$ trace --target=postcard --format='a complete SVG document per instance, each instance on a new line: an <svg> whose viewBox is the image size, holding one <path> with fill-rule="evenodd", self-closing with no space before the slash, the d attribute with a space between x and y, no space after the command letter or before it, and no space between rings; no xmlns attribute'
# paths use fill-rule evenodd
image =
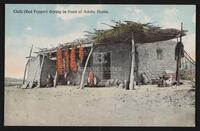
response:
<svg viewBox="0 0 200 131"><path fill-rule="evenodd" d="M131 4L129 5L121 4L12 4L5 4L5 83L4 126L125 126L168 126L195 127L195 68L196 60L195 56L196 36L196 5L155 5Z"/></svg>

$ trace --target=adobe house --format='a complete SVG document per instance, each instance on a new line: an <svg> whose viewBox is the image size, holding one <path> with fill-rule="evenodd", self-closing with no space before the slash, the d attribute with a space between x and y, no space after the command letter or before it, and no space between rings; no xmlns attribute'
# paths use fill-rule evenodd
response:
<svg viewBox="0 0 200 131"><path fill-rule="evenodd" d="M160 27L154 26L148 23L147 24L143 24L130 21L125 21L122 23L117 21L115 26L111 26L112 28L108 30L94 30L94 32L87 32L89 37L80 41L76 41L63 44L58 47L49 49L44 49L34 53L38 55L35 57L29 57L27 74L25 71L26 81L32 82L33 80L38 82L39 86L46 86L46 81L47 75L50 74L56 77L56 54L57 48L61 48L64 53L66 48L71 49L72 47L76 47L78 52L79 47L81 42L84 49L85 55L83 64L79 63L78 53L76 58L78 65L78 70L76 73L72 72L68 73L67 77L66 79L77 85L81 84L81 86L85 83L88 75L88 71L93 71L99 82L104 82L111 79L130 80L137 81L142 73L146 73L149 79L154 79L158 77L163 71L167 70L176 71L175 51L176 41L171 40L185 35L185 30L169 29L161 29Z"/></svg>

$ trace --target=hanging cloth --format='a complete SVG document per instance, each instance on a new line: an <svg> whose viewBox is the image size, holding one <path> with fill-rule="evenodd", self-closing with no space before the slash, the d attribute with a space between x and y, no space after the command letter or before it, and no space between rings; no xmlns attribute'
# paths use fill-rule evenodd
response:
<svg viewBox="0 0 200 131"><path fill-rule="evenodd" d="M178 58L182 59L180 58L184 57L184 46L182 42L178 42L175 48L175 60L177 60ZM180 65L181 67L181 64Z"/></svg>
<svg viewBox="0 0 200 131"><path fill-rule="evenodd" d="M175 48L175 59L176 61L178 57L181 57L179 58L184 57L184 46L182 42L178 42Z"/></svg>

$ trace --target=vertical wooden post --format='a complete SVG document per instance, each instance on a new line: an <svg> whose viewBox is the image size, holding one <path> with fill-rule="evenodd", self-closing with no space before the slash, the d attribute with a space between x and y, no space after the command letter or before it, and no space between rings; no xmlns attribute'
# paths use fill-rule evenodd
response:
<svg viewBox="0 0 200 131"><path fill-rule="evenodd" d="M180 71L179 70L181 62L181 56L179 51L177 60L176 73L176 77L177 85L179 85L180 81ZM180 42L182 42L182 34L180 34ZM181 32L183 29L183 23L181 23Z"/></svg>
<svg viewBox="0 0 200 131"><path fill-rule="evenodd" d="M25 79L26 75L27 67L29 63L29 60L28 60L25 66L25 68L23 80L22 85L25 83Z"/></svg>
<svg viewBox="0 0 200 131"><path fill-rule="evenodd" d="M41 85L41 80L42 68L43 68L45 55L43 53L42 62L40 66L40 69L39 74L40 72L40 77L38 83L38 87L42 86Z"/></svg>
<svg viewBox="0 0 200 131"><path fill-rule="evenodd" d="M57 70L54 78L54 87L56 87L57 81Z"/></svg>
<svg viewBox="0 0 200 131"><path fill-rule="evenodd" d="M131 39L132 45L132 50L131 54L132 58L131 63L131 67L130 80L129 89L132 90L133 90L135 85L134 84L134 71L135 57L135 44L133 36L133 31L132 33L132 41Z"/></svg>
<svg viewBox="0 0 200 131"><path fill-rule="evenodd" d="M183 31L183 23L181 21L181 31ZM182 33L180 36L180 42L182 42Z"/></svg>
<svg viewBox="0 0 200 131"><path fill-rule="evenodd" d="M83 89L84 87L84 82L86 69L91 55L94 49L94 43L91 47L91 49L87 58L84 68L84 70L83 70L81 79L80 88Z"/></svg>
<svg viewBox="0 0 200 131"><path fill-rule="evenodd" d="M139 60L138 56L139 58L138 53L138 45L135 45L135 63L136 69L135 67L136 71L136 80L138 83L138 85L140 81L139 77L139 73L138 69L139 67L138 62L139 64Z"/></svg>
<svg viewBox="0 0 200 131"><path fill-rule="evenodd" d="M176 77L177 85L179 85L180 79L179 72L180 62L180 58L178 56L177 60L176 73Z"/></svg>
<svg viewBox="0 0 200 131"><path fill-rule="evenodd" d="M27 67L31 57L33 46L33 44L30 50L29 57L28 55L28 60L25 66L24 76L23 79L23 83L21 84L24 84L26 75Z"/></svg>

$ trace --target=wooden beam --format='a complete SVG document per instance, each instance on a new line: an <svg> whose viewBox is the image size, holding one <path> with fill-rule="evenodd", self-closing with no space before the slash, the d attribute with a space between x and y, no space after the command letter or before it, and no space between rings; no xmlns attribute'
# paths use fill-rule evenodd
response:
<svg viewBox="0 0 200 131"><path fill-rule="evenodd" d="M185 50L184 49L185 56L186 54L189 60L190 58L190 62L194 64L195 64L195 62Z"/></svg>
<svg viewBox="0 0 200 131"><path fill-rule="evenodd" d="M80 88L83 89L84 87L84 82L86 69L90 58L92 53L94 49L94 43L91 47L91 49L88 56L85 64L84 69L82 73L81 81Z"/></svg>
<svg viewBox="0 0 200 131"><path fill-rule="evenodd" d="M68 43L64 43L61 45L57 47L55 47L48 49L41 50L37 52L33 52L38 54L42 52L44 53L48 53L52 52L52 53L56 52L57 48L61 48L62 49L67 48L71 48L75 46L80 46L80 42L72 42ZM90 46L90 44L94 41L91 40L87 42L82 42L82 46L84 47L87 46L85 47Z"/></svg>
<svg viewBox="0 0 200 131"><path fill-rule="evenodd" d="M33 80L32 81L32 85L35 80L37 73L37 72L41 65L39 63L35 71ZM32 86L33 85L29 86L32 87ZM38 85L38 87L39 87L39 86Z"/></svg>
<svg viewBox="0 0 200 131"><path fill-rule="evenodd" d="M129 89L132 90L133 90L135 85L134 80L134 71L135 57L135 43L133 33L132 34L132 42L131 40L132 44L132 50L131 54L132 58L131 63L131 69L130 78L129 76L130 80Z"/></svg>
<svg viewBox="0 0 200 131"><path fill-rule="evenodd" d="M54 79L54 87L56 87L57 81L57 71L56 71Z"/></svg>
<svg viewBox="0 0 200 131"><path fill-rule="evenodd" d="M181 58L180 51L179 51L177 59L176 70L176 77L177 85L181 84L180 83L180 70L179 70L181 63ZM181 23L181 32L183 29L183 23ZM180 35L180 42L182 42L182 35Z"/></svg>
<svg viewBox="0 0 200 131"><path fill-rule="evenodd" d="M42 62L40 66L40 69L39 74L40 72L40 77L38 83L38 87L42 86L41 85L41 79L42 67L43 69L45 55L43 55Z"/></svg>
<svg viewBox="0 0 200 131"><path fill-rule="evenodd" d="M32 44L29 54L29 59L28 59L26 64L25 67L24 75L23 79L23 83L21 84L24 84L26 75L27 67L30 60L30 59L32 52L33 46Z"/></svg>
<svg viewBox="0 0 200 131"><path fill-rule="evenodd" d="M178 56L177 60L176 71L176 77L177 85L179 85L180 79L179 66L180 68L180 58Z"/></svg>
<svg viewBox="0 0 200 131"><path fill-rule="evenodd" d="M25 82L25 79L26 75L27 67L29 63L29 60L28 60L25 66L24 77L23 76L23 81L22 86Z"/></svg>
<svg viewBox="0 0 200 131"><path fill-rule="evenodd" d="M181 31L183 31L183 23L181 21ZM182 34L180 34L180 42L182 42Z"/></svg>
<svg viewBox="0 0 200 131"><path fill-rule="evenodd" d="M135 66L136 72L136 80L139 84L140 81L139 76L139 64L138 66L139 62L139 58L138 54L139 56L138 51L138 45L139 47L138 43L136 46L135 44L135 64L136 68Z"/></svg>
<svg viewBox="0 0 200 131"><path fill-rule="evenodd" d="M28 59L32 57L27 56L26 58L25 56L26 60L28 58Z"/></svg>

